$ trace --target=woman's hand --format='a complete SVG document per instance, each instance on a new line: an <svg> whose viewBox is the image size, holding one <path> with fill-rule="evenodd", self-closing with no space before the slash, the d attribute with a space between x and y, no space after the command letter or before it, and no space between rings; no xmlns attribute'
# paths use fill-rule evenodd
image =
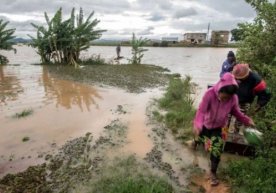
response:
<svg viewBox="0 0 276 193"><path fill-rule="evenodd" d="M198 136L200 135L202 129L196 128L193 129L195 135Z"/></svg>

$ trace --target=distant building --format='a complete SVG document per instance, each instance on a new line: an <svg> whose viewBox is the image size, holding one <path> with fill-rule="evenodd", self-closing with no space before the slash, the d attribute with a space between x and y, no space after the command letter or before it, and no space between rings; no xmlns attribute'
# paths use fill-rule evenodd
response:
<svg viewBox="0 0 276 193"><path fill-rule="evenodd" d="M212 31L211 40L211 44L214 45L223 45L228 44L229 40L230 31L229 33L229 31Z"/></svg>
<svg viewBox="0 0 276 193"><path fill-rule="evenodd" d="M168 42L171 43L177 43L178 41L178 37L162 37L162 41Z"/></svg>
<svg viewBox="0 0 276 193"><path fill-rule="evenodd" d="M184 41L195 44L201 44L205 42L206 41L207 33L185 33L184 36Z"/></svg>

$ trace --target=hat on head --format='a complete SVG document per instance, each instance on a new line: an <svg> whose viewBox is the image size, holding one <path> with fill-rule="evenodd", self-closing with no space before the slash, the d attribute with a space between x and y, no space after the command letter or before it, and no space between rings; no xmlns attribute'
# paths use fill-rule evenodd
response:
<svg viewBox="0 0 276 193"><path fill-rule="evenodd" d="M238 64L234 66L233 72L232 72L235 78L238 79L242 79L246 78L249 74L250 71L249 66L248 64Z"/></svg>
<svg viewBox="0 0 276 193"><path fill-rule="evenodd" d="M235 55L233 51L229 51L227 57L235 57Z"/></svg>

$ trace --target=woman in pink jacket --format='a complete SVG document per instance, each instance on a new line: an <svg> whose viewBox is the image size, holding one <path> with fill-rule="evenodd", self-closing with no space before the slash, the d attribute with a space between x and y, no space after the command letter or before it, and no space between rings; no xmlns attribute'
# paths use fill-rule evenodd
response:
<svg viewBox="0 0 276 193"><path fill-rule="evenodd" d="M222 128L227 124L228 118L228 114L234 115L238 120L246 125L254 125L253 121L247 116L241 113L239 107L238 102L238 98L236 94L238 87L238 85L234 77L231 73L225 73L218 83L211 88L207 90L204 96L197 111L194 121L194 130L195 134L199 136L200 142L204 142L206 150L210 151L211 169L211 185L216 186L219 182L217 179L216 174L222 151L223 146L222 135Z"/></svg>

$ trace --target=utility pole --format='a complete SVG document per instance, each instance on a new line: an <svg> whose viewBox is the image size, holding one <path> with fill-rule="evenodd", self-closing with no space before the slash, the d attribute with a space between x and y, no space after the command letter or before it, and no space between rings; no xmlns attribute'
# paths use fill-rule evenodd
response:
<svg viewBox="0 0 276 193"><path fill-rule="evenodd" d="M208 23L208 27L207 32L206 41L210 40L209 39L209 35L210 27L210 23Z"/></svg>

